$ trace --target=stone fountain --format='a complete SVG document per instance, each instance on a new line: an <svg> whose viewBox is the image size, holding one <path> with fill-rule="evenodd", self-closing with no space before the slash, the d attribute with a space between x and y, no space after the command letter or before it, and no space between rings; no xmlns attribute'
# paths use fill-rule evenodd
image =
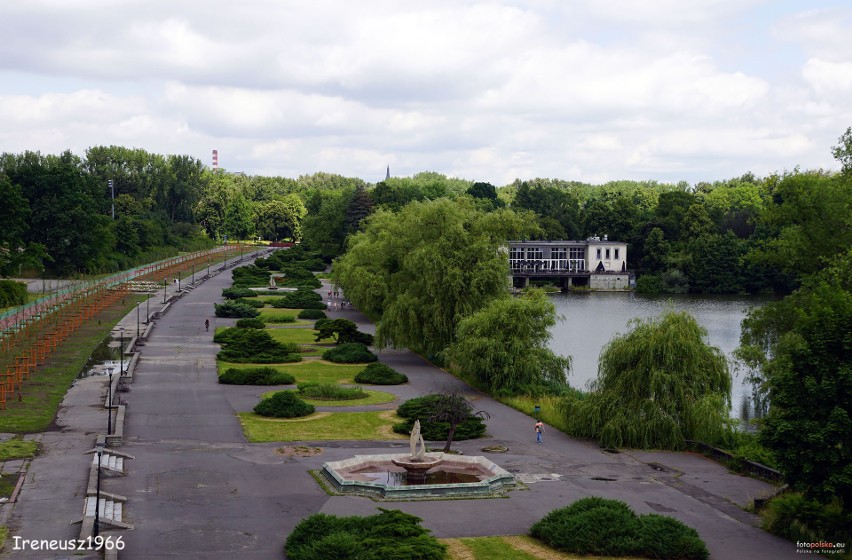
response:
<svg viewBox="0 0 852 560"><path fill-rule="evenodd" d="M466 457L439 453L426 454L424 441L420 431L420 425L418 420L412 430L410 441L410 454L359 455L346 460L324 463L321 473L337 492L376 495L388 499L430 498L444 496L488 497L515 483L514 476L485 457L477 456Z"/></svg>

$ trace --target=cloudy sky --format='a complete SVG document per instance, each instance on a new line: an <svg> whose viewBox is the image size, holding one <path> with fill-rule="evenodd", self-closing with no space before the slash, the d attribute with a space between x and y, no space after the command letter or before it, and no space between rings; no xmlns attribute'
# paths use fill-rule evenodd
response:
<svg viewBox="0 0 852 560"><path fill-rule="evenodd" d="M89 146L116 144L161 153L191 154L209 165L212 149L219 149L221 167L253 174L295 176L325 171L380 181L388 164L395 176L427 170L502 185L518 178L548 177L596 182L614 179L717 180L752 171L760 175L796 167L837 169L829 150L852 122L852 5L846 0L542 0L471 1L215 0L2 0L0 14L0 151L58 153L68 148L81 156Z"/></svg>

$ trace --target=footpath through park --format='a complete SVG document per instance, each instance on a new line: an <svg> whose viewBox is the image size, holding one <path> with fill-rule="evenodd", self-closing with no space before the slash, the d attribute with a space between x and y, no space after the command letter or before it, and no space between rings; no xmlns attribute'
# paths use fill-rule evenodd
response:
<svg viewBox="0 0 852 560"><path fill-rule="evenodd" d="M490 413L486 438L453 444L466 455L479 455L485 446L506 446L507 453L486 455L516 476L524 485L496 499L377 502L364 497L328 496L308 472L321 468L322 462L409 447L407 441L319 441L255 444L246 441L236 413L250 411L261 394L273 388L218 385L215 357L220 347L212 342L215 327L233 324L233 320L213 318L213 303L221 300L221 290L231 285L230 273L213 276L173 302L169 310L159 318L139 352L127 403L122 452L134 457L125 461L125 476L104 478L102 490L125 497L124 518L134 529L102 532L127 543L119 559L281 559L287 535L300 520L315 512L343 515L371 515L381 508L400 509L423 518L423 525L439 538L523 534L548 512L591 494L625 501L638 513L660 513L674 517L697 529L715 559L784 559L797 557L795 545L758 529L759 518L741 508L772 491L770 484L728 472L723 466L696 454L624 451L611 454L588 442L577 441L549 427L540 446L535 443L534 420L464 385L459 380L406 350L381 351L378 358L408 376L409 384L382 388L399 396L396 402L371 408L395 408L405 399L450 388L460 389L475 401L476 408ZM9 522L11 534L33 538L76 538L81 530L68 524L80 516L90 455L85 455L106 414L98 405L106 390L106 379L91 379L76 383L64 400L57 422L60 430L43 435L43 454L32 461L20 497ZM364 332L374 328L357 310L331 311L328 316L353 319ZM13 558L66 558L79 556L12 551ZM284 450L298 446L320 449L314 456L298 456ZM122 323L128 330L136 317L129 315ZM205 318L212 320L209 333L204 328Z"/></svg>

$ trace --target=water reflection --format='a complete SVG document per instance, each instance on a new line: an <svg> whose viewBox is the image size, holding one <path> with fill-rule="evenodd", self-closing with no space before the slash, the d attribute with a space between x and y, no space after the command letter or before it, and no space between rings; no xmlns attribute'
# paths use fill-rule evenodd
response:
<svg viewBox="0 0 852 560"><path fill-rule="evenodd" d="M480 482L481 478L474 474L441 470L440 467L436 470L430 471L422 479L408 480L407 473L379 469L377 466L371 469L359 470L358 474L366 478L368 482L380 483L389 486L410 486L419 485L442 484L474 483Z"/></svg>
<svg viewBox="0 0 852 560"><path fill-rule="evenodd" d="M82 378L99 375L108 375L109 369L112 368L114 374L118 375L122 368L121 359L121 354L119 346L120 342L111 336L107 336L95 349L80 372L77 377ZM124 354L124 368L127 367L129 360L128 354Z"/></svg>
<svg viewBox="0 0 852 560"><path fill-rule="evenodd" d="M558 314L565 318L552 328L550 346L557 354L573 356L572 372L568 383L584 390L590 381L596 378L598 360L603 347L617 334L623 334L629 330L629 320L636 318L645 319L657 316L665 310L687 311L707 330L709 343L719 348L733 361L733 351L739 346L740 326L749 309L767 303L771 298L761 297L672 295L660 296L647 296L630 292L608 293L600 292L574 293L559 293L552 296ZM732 416L747 420L764 416L767 404L755 398L754 387L732 365Z"/></svg>

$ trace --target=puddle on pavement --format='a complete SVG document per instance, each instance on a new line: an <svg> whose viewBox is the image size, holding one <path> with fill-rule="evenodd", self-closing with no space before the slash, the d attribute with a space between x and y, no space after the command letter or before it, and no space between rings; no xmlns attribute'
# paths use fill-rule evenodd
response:
<svg viewBox="0 0 852 560"><path fill-rule="evenodd" d="M108 335L95 349L89 358L86 364L78 374L77 379L108 374L109 370L112 367L114 375L118 375L121 369L121 362L120 364L121 352L119 346L119 339ZM127 367L129 360L129 356L125 353L124 360L124 367Z"/></svg>

